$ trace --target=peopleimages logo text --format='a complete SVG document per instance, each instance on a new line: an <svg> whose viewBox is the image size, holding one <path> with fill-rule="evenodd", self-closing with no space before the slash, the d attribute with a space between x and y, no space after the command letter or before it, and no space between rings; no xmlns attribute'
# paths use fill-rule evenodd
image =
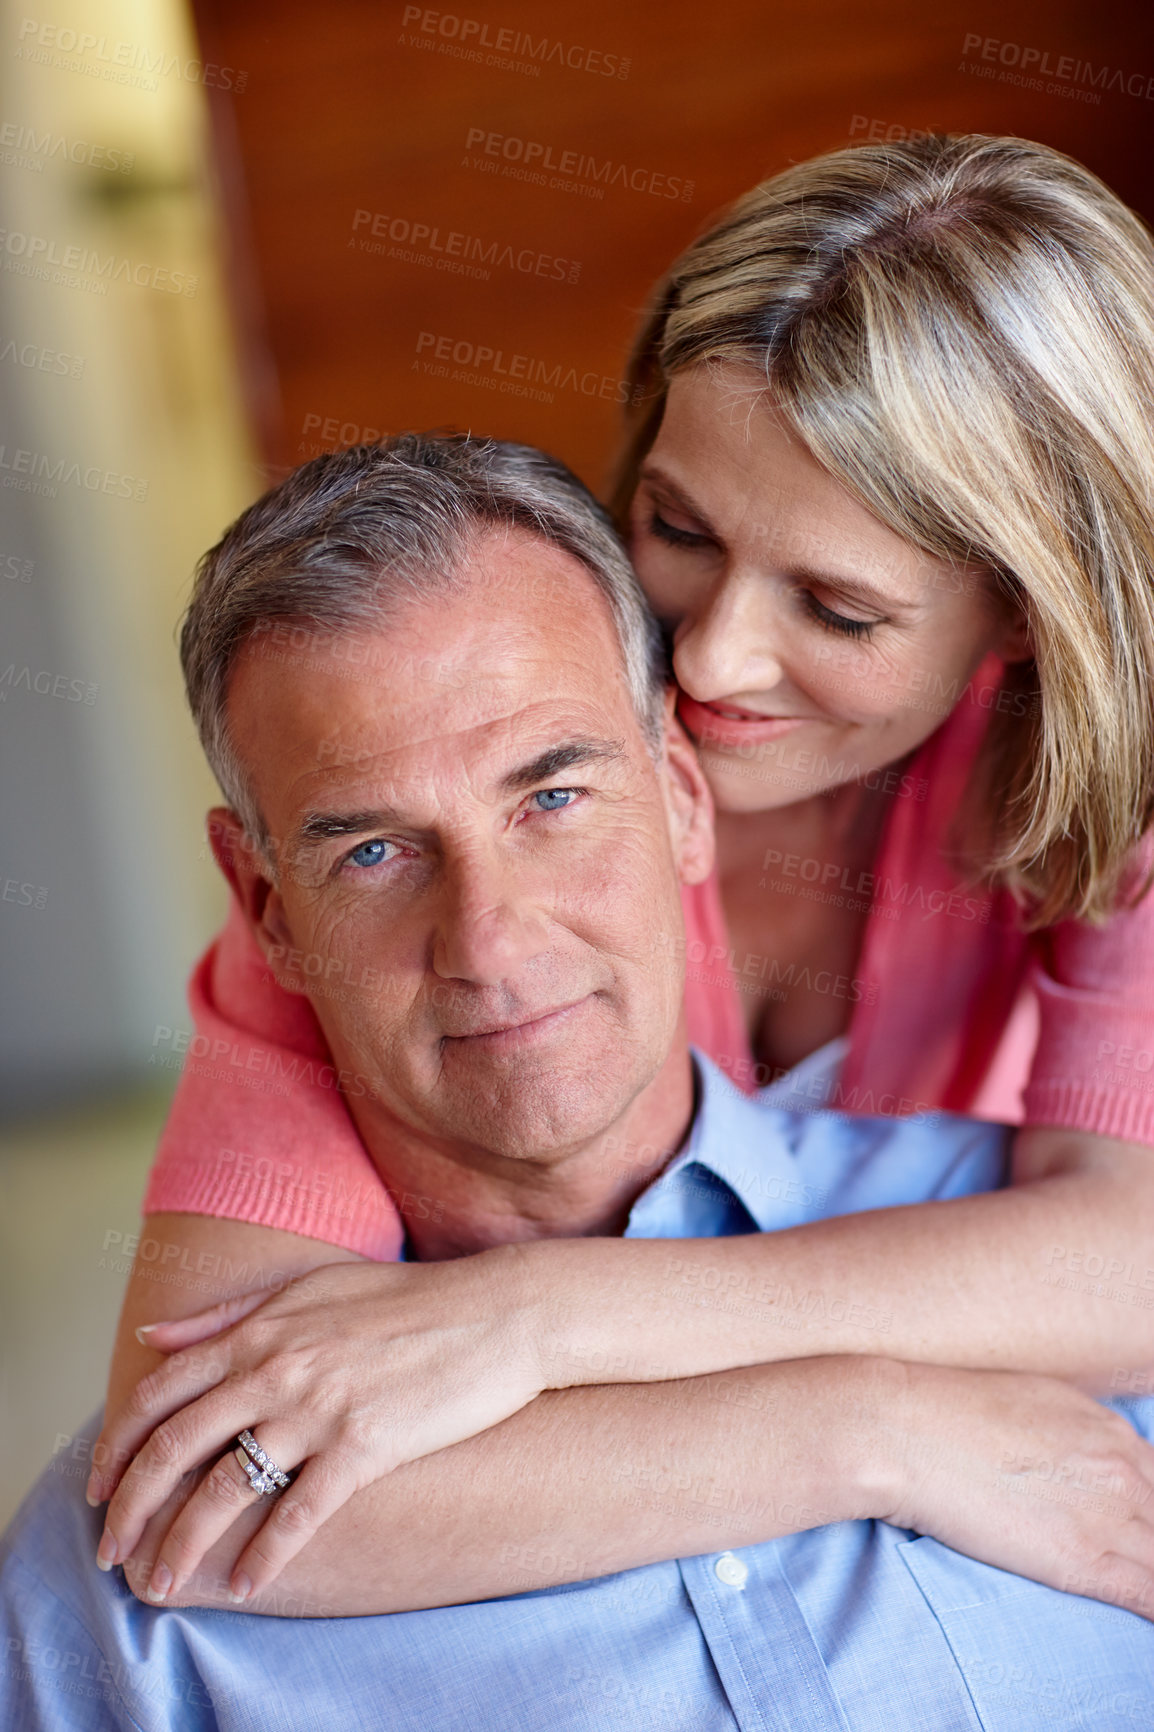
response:
<svg viewBox="0 0 1154 1732"><path fill-rule="evenodd" d="M499 159L492 165L495 171L502 159L506 165L518 164L540 176L551 173L561 181L585 182L685 202L692 201L695 183L682 177L619 161L610 157L600 160L587 152L564 148L547 142L508 135L474 126L468 129L465 144L466 152L478 150L477 160L466 158L466 166L480 166L484 157Z"/></svg>
<svg viewBox="0 0 1154 1732"><path fill-rule="evenodd" d="M111 282L122 282L167 293L195 296L198 280L195 275L110 253L103 256L97 249L24 232L0 229L0 250L5 256L4 268L42 276L53 268L65 278L70 275L104 285Z"/></svg>
<svg viewBox="0 0 1154 1732"><path fill-rule="evenodd" d="M556 390L571 390L581 395L624 404L640 401L640 387L632 387L628 381L562 362L550 362L521 353L506 353L502 348L424 331L418 334L414 365L430 375L552 403Z"/></svg>
<svg viewBox="0 0 1154 1732"><path fill-rule="evenodd" d="M69 59L76 63L73 69L118 82L127 82L134 73L152 81L146 88L157 89L156 78L174 75L188 82L242 93L247 83L248 72L138 43L111 40L106 36L25 17L19 26L19 44L15 57L42 64L66 66Z"/></svg>
<svg viewBox="0 0 1154 1732"><path fill-rule="evenodd" d="M973 53L981 61L1013 69L1031 80L1049 78L1061 84L1083 85L1106 91L1117 91L1139 99L1154 100L1154 76L1135 72L1127 74L1120 69L1112 69L1106 64L1096 67L1090 62L1068 55L1051 57L1051 51L968 32L963 43L963 56Z"/></svg>
<svg viewBox="0 0 1154 1732"><path fill-rule="evenodd" d="M404 7L402 27L427 36L440 38L443 44L453 43L475 58L482 49L498 56L510 56L529 65L555 65L571 70L607 77L628 78L631 62L629 58L547 36L535 37L527 31L491 25L486 21L438 11L412 4Z"/></svg>
<svg viewBox="0 0 1154 1732"><path fill-rule="evenodd" d="M430 223L363 209L355 210L351 229L361 249L409 262L426 263L437 269L489 279L491 267L573 284L580 279L581 263L532 248L480 237ZM368 234L357 234L367 227Z"/></svg>
<svg viewBox="0 0 1154 1732"><path fill-rule="evenodd" d="M45 162L56 159L97 169L126 174L131 173L135 162L135 153L49 130L38 132L33 125L19 122L0 123L0 161L8 166L29 167L41 170Z"/></svg>

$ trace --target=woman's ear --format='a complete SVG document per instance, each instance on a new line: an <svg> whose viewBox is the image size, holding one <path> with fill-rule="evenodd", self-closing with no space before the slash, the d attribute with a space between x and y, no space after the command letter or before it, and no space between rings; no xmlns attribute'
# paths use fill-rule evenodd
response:
<svg viewBox="0 0 1154 1732"><path fill-rule="evenodd" d="M1005 595L999 595L999 616L1001 623L999 634L992 647L1004 663L1009 664L1033 660L1036 654L1026 606L1017 600Z"/></svg>
<svg viewBox="0 0 1154 1732"><path fill-rule="evenodd" d="M666 694L663 723L664 729L665 788L671 839L680 879L684 884L696 884L704 881L713 869L715 855L714 832L714 811L712 797L694 747L675 715L676 689L671 687Z"/></svg>
<svg viewBox="0 0 1154 1732"><path fill-rule="evenodd" d="M295 950L282 898L269 861L246 830L240 817L229 808L211 808L207 822L209 839L214 858L237 898L255 940L278 983L287 990L298 993L304 990L304 981L286 967L285 958Z"/></svg>

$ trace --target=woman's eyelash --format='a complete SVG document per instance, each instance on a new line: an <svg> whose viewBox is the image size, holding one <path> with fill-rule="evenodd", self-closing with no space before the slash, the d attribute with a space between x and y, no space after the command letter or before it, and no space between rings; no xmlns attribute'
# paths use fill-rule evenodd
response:
<svg viewBox="0 0 1154 1732"><path fill-rule="evenodd" d="M653 510L649 522L650 532L657 538L665 541L670 545L682 547L699 546L711 540L707 535L683 530L670 523Z"/></svg>
<svg viewBox="0 0 1154 1732"><path fill-rule="evenodd" d="M826 629L867 642L878 622L855 619L842 615L826 607L807 591L804 599L812 617ZM657 510L652 510L649 519L649 529L653 536L674 547L697 548L711 543L711 537L705 534L684 530L668 522Z"/></svg>
<svg viewBox="0 0 1154 1732"><path fill-rule="evenodd" d="M807 591L805 595L805 604L814 619L826 629L851 637L868 641L877 622L856 619L845 616L825 607L817 598Z"/></svg>

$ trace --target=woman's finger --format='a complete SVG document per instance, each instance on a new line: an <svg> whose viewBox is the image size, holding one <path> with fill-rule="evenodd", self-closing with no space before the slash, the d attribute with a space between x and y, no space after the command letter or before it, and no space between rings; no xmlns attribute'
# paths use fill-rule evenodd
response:
<svg viewBox="0 0 1154 1732"><path fill-rule="evenodd" d="M1092 1569L1083 1574L1068 1575L1062 1584L1062 1591L1080 1595L1136 1614L1154 1623L1154 1574L1148 1560L1136 1559L1121 1550L1100 1555Z"/></svg>
<svg viewBox="0 0 1154 1732"><path fill-rule="evenodd" d="M102 1567L124 1562L135 1549L148 1521L165 1503L184 1477L220 1455L242 1429L255 1425L260 1409L251 1390L246 1394L235 1382L228 1382L186 1406L158 1425L129 1463L110 1502L97 1558Z"/></svg>
<svg viewBox="0 0 1154 1732"><path fill-rule="evenodd" d="M174 1354L213 1338L257 1309L270 1298L284 1290L282 1285L258 1289L221 1302L189 1317L142 1325L135 1330L138 1341L165 1354ZM119 1480L121 1466L133 1453L126 1436L121 1435L122 1413L104 1426L94 1448L93 1462L85 1492L87 1502L94 1508L111 1496ZM194 1389L184 1399L200 1392ZM162 1416L158 1410L152 1420Z"/></svg>
<svg viewBox="0 0 1154 1732"><path fill-rule="evenodd" d="M333 1447L307 1459L292 1484L272 1501L271 1512L235 1563L230 1579L230 1599L238 1605L267 1588L332 1515L360 1488L361 1480L352 1456Z"/></svg>
<svg viewBox="0 0 1154 1732"><path fill-rule="evenodd" d="M206 1346L193 1347L162 1362L138 1383L119 1412L103 1428L93 1452L93 1464L86 1491L87 1502L94 1507L113 1495L131 1461L150 1434L161 1423L222 1382L231 1369L231 1353L226 1345L213 1340Z"/></svg>
<svg viewBox="0 0 1154 1732"><path fill-rule="evenodd" d="M174 1520L156 1553L146 1593L156 1604L181 1591L211 1547L227 1532L238 1516L258 1503L268 1507L270 1520L275 1503L286 1494L282 1491L271 1496L256 1490L238 1457L239 1443L225 1450ZM288 1426L271 1422L256 1427L255 1440L280 1470L291 1473L303 1457L304 1445Z"/></svg>
<svg viewBox="0 0 1154 1732"><path fill-rule="evenodd" d="M169 1353L194 1345L214 1335L250 1313L282 1289L265 1288L226 1300L203 1311L181 1319L163 1321L138 1327L135 1332L142 1344Z"/></svg>

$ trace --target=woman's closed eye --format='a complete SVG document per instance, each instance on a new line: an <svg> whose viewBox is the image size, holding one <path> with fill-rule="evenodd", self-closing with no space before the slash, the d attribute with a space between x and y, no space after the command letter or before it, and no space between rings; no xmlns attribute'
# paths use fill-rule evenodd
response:
<svg viewBox="0 0 1154 1732"><path fill-rule="evenodd" d="M809 591L802 590L804 603L812 618L826 629L860 640L868 640L879 621L844 615L828 607ZM692 550L710 548L717 545L713 536L701 531L692 531L671 523L654 508L648 517L648 529L654 537L670 546Z"/></svg>
<svg viewBox="0 0 1154 1732"><path fill-rule="evenodd" d="M862 619L845 615L827 607L808 590L802 590L803 604L814 620L828 630L835 631L843 635L863 640L869 640L876 625L883 622L876 620Z"/></svg>
<svg viewBox="0 0 1154 1732"><path fill-rule="evenodd" d="M713 538L708 534L698 531L691 531L675 525L660 515L659 511L655 507L649 515L648 524L649 531L655 538L675 547L696 548L714 545Z"/></svg>

